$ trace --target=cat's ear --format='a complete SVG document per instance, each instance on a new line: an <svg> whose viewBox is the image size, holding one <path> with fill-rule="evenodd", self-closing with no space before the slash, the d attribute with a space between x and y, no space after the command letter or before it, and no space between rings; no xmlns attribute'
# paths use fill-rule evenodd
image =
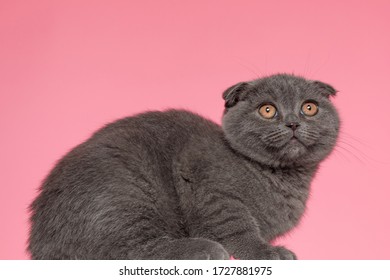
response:
<svg viewBox="0 0 390 280"><path fill-rule="evenodd" d="M337 92L337 91L335 88L328 84L324 83L320 81L311 81L311 82L321 94L329 98L331 96L335 96Z"/></svg>
<svg viewBox="0 0 390 280"><path fill-rule="evenodd" d="M232 107L243 98L244 95L249 86L249 83L245 82L241 82L239 83L234 85L230 87L224 91L222 96L225 101L225 108L229 108Z"/></svg>

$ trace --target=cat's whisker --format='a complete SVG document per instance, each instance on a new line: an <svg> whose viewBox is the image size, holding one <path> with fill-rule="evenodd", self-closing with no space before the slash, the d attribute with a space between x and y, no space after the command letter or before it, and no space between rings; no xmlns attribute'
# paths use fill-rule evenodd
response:
<svg viewBox="0 0 390 280"><path fill-rule="evenodd" d="M339 139L338 142L339 142L346 145L351 148L355 151L359 153L362 156L366 158L369 158L366 154L359 149L357 148L353 145L346 141L342 139Z"/></svg>
<svg viewBox="0 0 390 280"><path fill-rule="evenodd" d="M347 148L342 146L337 143L336 146L336 147L345 151L346 152L361 163L365 165L367 164L367 161L363 161L365 160L361 158L353 152Z"/></svg>
<svg viewBox="0 0 390 280"><path fill-rule="evenodd" d="M246 63L245 65L242 59L241 60L237 62L243 67L250 72L255 75L256 78L260 78L260 75L256 72L254 68L255 68L252 64L251 66L253 67L249 67L248 64L248 62L244 62Z"/></svg>
<svg viewBox="0 0 390 280"><path fill-rule="evenodd" d="M349 162L351 162L351 161L336 145L334 149L334 154L340 158Z"/></svg>
<svg viewBox="0 0 390 280"><path fill-rule="evenodd" d="M341 129L339 136L340 138L344 138L348 140L351 140L357 142L362 145L369 147L368 143L364 140L353 135L346 132L342 130Z"/></svg>
<svg viewBox="0 0 390 280"><path fill-rule="evenodd" d="M313 76L317 74L323 67L327 65L328 61L329 61L331 56L329 52L327 56L322 63L318 63L319 66L316 68L314 70L312 74Z"/></svg>
<svg viewBox="0 0 390 280"><path fill-rule="evenodd" d="M284 136L285 136L290 133L281 131L278 135L274 135L273 137L267 137L266 139L271 142L280 142L277 140L284 140Z"/></svg>
<svg viewBox="0 0 390 280"><path fill-rule="evenodd" d="M271 137L277 134L281 133L281 130L276 130L266 135L267 137Z"/></svg>
<svg viewBox="0 0 390 280"><path fill-rule="evenodd" d="M381 164L389 164L389 162L387 162L381 161L371 156L364 152L362 151L365 150L370 149L370 147L368 144L361 141L357 139L354 139L352 135L349 135L347 138L346 135L340 135L338 142L342 145L348 146L351 149L366 161L369 162L373 162ZM356 140L355 141L354 143L349 142L352 140ZM361 144L361 147L356 146Z"/></svg>
<svg viewBox="0 0 390 280"><path fill-rule="evenodd" d="M305 133L301 133L301 135L309 140L317 140L318 138L318 134Z"/></svg>
<svg viewBox="0 0 390 280"><path fill-rule="evenodd" d="M309 72L310 67L309 67L311 55L311 51L309 51L306 58L303 72L304 76L310 76L309 74L310 70Z"/></svg>

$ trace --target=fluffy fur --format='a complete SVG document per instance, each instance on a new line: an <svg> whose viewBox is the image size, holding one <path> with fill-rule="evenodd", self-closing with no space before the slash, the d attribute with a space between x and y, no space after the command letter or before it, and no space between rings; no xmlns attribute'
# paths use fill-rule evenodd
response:
<svg viewBox="0 0 390 280"><path fill-rule="evenodd" d="M232 86L224 92L225 108L222 127L193 113L177 110L162 112L149 112L119 120L99 130L88 140L75 148L59 161L44 182L39 195L31 206L31 229L28 249L33 259L228 259L230 255L240 259L296 259L295 254L287 249L270 245L271 240L287 232L298 223L304 211L311 181L320 163L331 151L338 135L339 121L336 111L328 98L337 92L329 85L295 76L280 74ZM320 109L315 116L309 117L302 114L301 107L306 100L315 101ZM279 112L273 119L265 119L259 113L259 107L263 104L273 104ZM295 132L290 125L293 121L296 125Z"/></svg>

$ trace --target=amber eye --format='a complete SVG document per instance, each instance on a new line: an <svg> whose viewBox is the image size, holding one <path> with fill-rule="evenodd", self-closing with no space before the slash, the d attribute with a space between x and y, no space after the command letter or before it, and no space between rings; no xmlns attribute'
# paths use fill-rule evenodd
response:
<svg viewBox="0 0 390 280"><path fill-rule="evenodd" d="M303 103L301 110L302 108L302 113L307 116L313 116L317 114L318 112L318 105L315 103L310 101Z"/></svg>
<svg viewBox="0 0 390 280"><path fill-rule="evenodd" d="M277 111L276 107L270 104L266 104L266 105L261 106L259 110L259 114L264 118L269 119L274 118L277 112Z"/></svg>

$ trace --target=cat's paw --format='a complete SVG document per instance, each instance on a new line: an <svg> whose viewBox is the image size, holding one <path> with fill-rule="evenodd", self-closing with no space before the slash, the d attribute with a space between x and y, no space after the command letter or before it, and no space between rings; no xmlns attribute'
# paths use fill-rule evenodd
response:
<svg viewBox="0 0 390 280"><path fill-rule="evenodd" d="M229 253L228 253L222 245L216 242L209 240L201 239L197 240L199 241L197 245L190 254L191 255L190 259L207 260L228 260L230 257Z"/></svg>
<svg viewBox="0 0 390 280"><path fill-rule="evenodd" d="M195 260L226 260L230 258L230 255L220 243L208 239L202 238L184 238L182 239L178 239L168 243L164 250L161 250L161 255L155 256L162 259L172 259Z"/></svg>
<svg viewBox="0 0 390 280"><path fill-rule="evenodd" d="M296 260L297 258L295 254L291 251L281 246L270 246L268 245L263 247L259 250L252 256L248 256L248 259L255 259L274 260Z"/></svg>
<svg viewBox="0 0 390 280"><path fill-rule="evenodd" d="M297 256L291 251L281 246L275 246L277 247L273 247L276 251L278 255L278 259L281 260L297 260Z"/></svg>
<svg viewBox="0 0 390 280"><path fill-rule="evenodd" d="M276 247L270 246L263 250L262 254L262 258L272 260L296 260L297 258L295 254L291 251L281 246L274 246Z"/></svg>

